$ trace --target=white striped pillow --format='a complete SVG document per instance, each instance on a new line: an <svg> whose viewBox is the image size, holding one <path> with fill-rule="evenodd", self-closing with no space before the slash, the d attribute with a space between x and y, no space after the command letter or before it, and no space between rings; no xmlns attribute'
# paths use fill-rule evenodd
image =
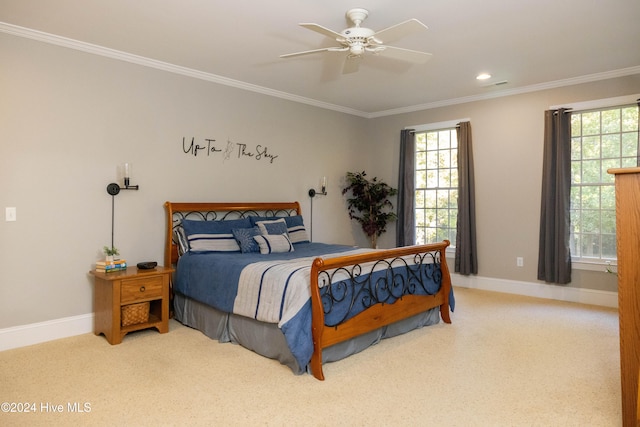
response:
<svg viewBox="0 0 640 427"><path fill-rule="evenodd" d="M309 242L309 237L307 233L304 225L297 225L288 228L288 234L290 239L292 243L302 243Z"/></svg>
<svg viewBox="0 0 640 427"><path fill-rule="evenodd" d="M253 236L254 240L258 243L260 250L260 254L280 253L287 252L293 252L294 250L293 246L286 234L281 234L279 235L263 235Z"/></svg>
<svg viewBox="0 0 640 427"><path fill-rule="evenodd" d="M310 242L309 237L304 225L303 218L300 214L294 216L290 216L278 218L279 217L258 217L254 216L250 217L253 224L257 226L259 222L276 220L284 218L287 228L287 234L293 244ZM267 232L263 232L263 234L270 234ZM277 235L282 233L273 233Z"/></svg>
<svg viewBox="0 0 640 427"><path fill-rule="evenodd" d="M190 250L196 252L240 252L240 248L231 231L235 228L247 228L251 227L251 221L247 218L245 219L213 221L185 220L181 221L189 244Z"/></svg>

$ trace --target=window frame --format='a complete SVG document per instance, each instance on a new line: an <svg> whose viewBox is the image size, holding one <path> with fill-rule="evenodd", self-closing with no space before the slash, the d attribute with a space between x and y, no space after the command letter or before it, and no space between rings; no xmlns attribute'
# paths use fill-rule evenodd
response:
<svg viewBox="0 0 640 427"><path fill-rule="evenodd" d="M556 109L565 108L570 109L572 114L578 113L582 114L597 111L601 112L609 109L622 108L632 105L637 105L640 100L640 94L629 95L576 103L569 105L565 105L551 106L550 109ZM608 266L617 266L617 258L595 258L577 257L572 254L572 266L578 270L605 271ZM602 183L597 184L602 186ZM572 188L574 187L572 182Z"/></svg>
<svg viewBox="0 0 640 427"><path fill-rule="evenodd" d="M458 123L471 120L468 118L454 120L432 123L406 127L405 129L410 129L414 131L414 134L430 132L445 130L450 130L458 127ZM412 213L414 217L414 237L417 241L417 227L416 207L414 207L414 212ZM455 255L455 241L452 241L450 246L447 249L447 255ZM417 162L417 145L414 149L414 154L416 154L416 158L415 162ZM415 203L416 197L415 193L418 189L417 184L413 196ZM416 177L414 173L414 186L416 181ZM417 172L416 164L414 168ZM437 186L434 190L438 188Z"/></svg>

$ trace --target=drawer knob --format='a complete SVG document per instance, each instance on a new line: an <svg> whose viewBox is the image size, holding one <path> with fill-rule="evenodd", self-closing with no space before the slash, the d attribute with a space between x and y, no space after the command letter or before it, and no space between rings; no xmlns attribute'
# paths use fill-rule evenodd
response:
<svg viewBox="0 0 640 427"><path fill-rule="evenodd" d="M141 286L140 288L140 292L145 292L146 288L145 290L145 286Z"/></svg>

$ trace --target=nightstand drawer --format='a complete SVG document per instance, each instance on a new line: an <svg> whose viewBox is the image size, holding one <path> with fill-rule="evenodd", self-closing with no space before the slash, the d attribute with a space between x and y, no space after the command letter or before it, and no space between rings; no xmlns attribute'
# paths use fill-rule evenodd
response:
<svg viewBox="0 0 640 427"><path fill-rule="evenodd" d="M122 280L121 291L121 304L129 303L142 300L148 300L154 298L162 298L163 284L163 277L159 275L157 276L125 280Z"/></svg>

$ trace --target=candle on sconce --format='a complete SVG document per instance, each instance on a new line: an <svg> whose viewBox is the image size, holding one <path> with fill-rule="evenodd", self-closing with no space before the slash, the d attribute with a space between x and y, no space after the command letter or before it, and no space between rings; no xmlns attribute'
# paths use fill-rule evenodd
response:
<svg viewBox="0 0 640 427"><path fill-rule="evenodd" d="M321 186L321 190L323 194L326 193L327 181L326 175L322 177Z"/></svg>
<svg viewBox="0 0 640 427"><path fill-rule="evenodd" d="M129 186L130 178L130 176L132 168L130 163L125 163L124 166L124 177L125 187Z"/></svg>
<svg viewBox="0 0 640 427"><path fill-rule="evenodd" d="M118 179L123 178L124 186L122 187L115 183L110 184L110 188L114 186L118 188L118 191L114 193L117 195L120 189L131 190L139 190L139 185L130 185L131 178L132 172L132 164L127 162L127 163L117 165L117 169ZM113 194L108 190L109 194Z"/></svg>

